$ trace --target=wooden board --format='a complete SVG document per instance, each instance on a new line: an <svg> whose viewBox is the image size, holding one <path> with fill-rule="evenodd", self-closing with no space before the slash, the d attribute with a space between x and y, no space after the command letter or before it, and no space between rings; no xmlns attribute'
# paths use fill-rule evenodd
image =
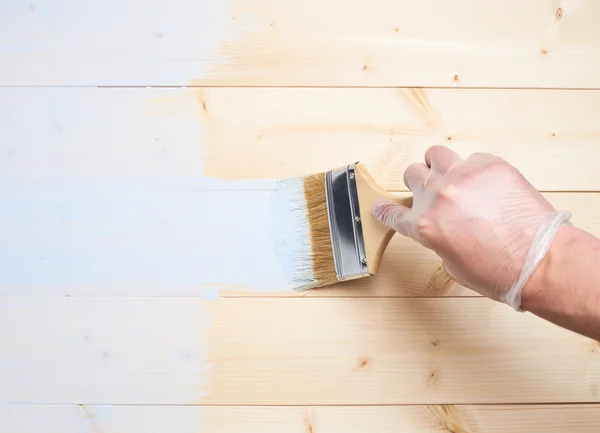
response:
<svg viewBox="0 0 600 433"><path fill-rule="evenodd" d="M33 1L3 2L0 6L0 85L43 85L176 86L193 84L241 86L403 86L582 88L600 87L600 42L596 35L600 6L595 0L509 0L503 2L474 0L446 1L376 0L349 4L341 0L306 0L300 3L271 0L232 0L225 2L202 0L145 1L142 6L137 0L109 1L86 4L73 0L47 2Z"/></svg>
<svg viewBox="0 0 600 433"><path fill-rule="evenodd" d="M185 406L181 407L157 406L39 405L0 405L0 419L6 429L12 433L79 433L83 431L110 433L162 433L169 431L180 433L305 433L309 432L336 433L387 433L400 430L404 433L438 433L442 431L460 432L521 433L525 427L529 433L563 433L567 431L575 431L583 433L596 433L600 418L600 405L588 404L566 405L442 405L412 406L276 407Z"/></svg>
<svg viewBox="0 0 600 433"><path fill-rule="evenodd" d="M530 90L398 89L84 89L78 88L26 89L0 89L0 103L11 108L0 120L1 141L0 180L24 179L47 182L58 179L90 180L100 183L115 180L119 187L124 179L137 182L166 180L172 188L224 190L272 189L273 179L323 171L357 160L363 161L384 188L394 191L408 191L402 180L403 168L416 161L422 161L426 149L433 144L447 144L465 157L474 152L491 152L502 156L519 168L538 189L546 191L596 191L600 189L600 175L596 165L600 125L600 91Z"/></svg>
<svg viewBox="0 0 600 433"><path fill-rule="evenodd" d="M50 404L273 405L336 405L521 403L573 403L596 402L600 399L600 348L598 343L564 330L528 314L519 313L487 299L223 299L212 302L198 299L90 298L0 299L0 339L3 343L0 361L0 403Z"/></svg>

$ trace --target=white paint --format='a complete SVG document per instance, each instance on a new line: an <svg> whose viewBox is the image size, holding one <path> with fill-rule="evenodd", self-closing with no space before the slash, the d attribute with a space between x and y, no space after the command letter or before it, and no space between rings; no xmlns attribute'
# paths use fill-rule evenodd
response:
<svg viewBox="0 0 600 433"><path fill-rule="evenodd" d="M41 180L84 178L103 181L108 177L124 179L146 177L151 179L185 178L198 182L203 169L201 108L191 92L180 89L115 89L45 88L41 89L0 89L0 104L11 109L4 110L0 119L0 128L3 138L0 144L0 179L29 179L37 182Z"/></svg>
<svg viewBox="0 0 600 433"><path fill-rule="evenodd" d="M56 0L52 1L33 0L29 1L5 1L0 3L0 65L0 85L137 85L187 85L190 79L204 75L214 61L221 40L227 39L231 28L226 25L230 18L225 3L208 0L179 0L166 3L160 0L149 0L142 3L136 0L108 0L93 3L70 0Z"/></svg>
<svg viewBox="0 0 600 433"><path fill-rule="evenodd" d="M296 290L300 290L316 286L312 256L312 248L309 223L304 192L304 178L292 178L279 182L275 192L272 196L271 204L274 220L272 233L277 252L277 256L286 277L288 285Z"/></svg>
<svg viewBox="0 0 600 433"><path fill-rule="evenodd" d="M79 298L27 299L0 300L2 355L0 359L0 403L131 404L148 404L169 402L175 404L195 404L210 393L208 353L205 340L209 319L204 307L206 303L199 299Z"/></svg>
<svg viewBox="0 0 600 433"><path fill-rule="evenodd" d="M73 183L11 184L0 189L0 201L6 205L0 216L0 261L5 269L0 275L0 296L35 296L39 295L78 296L132 296L136 295L205 296L214 299L216 291L228 285L254 291L284 291L287 287L284 273L276 257L272 229L277 223L270 210L272 193L263 191L228 192L170 188L172 182L123 181L97 182L79 180Z"/></svg>
<svg viewBox="0 0 600 433"><path fill-rule="evenodd" d="M200 406L133 406L77 405L0 405L0 420L2 431L13 433L129 433L137 432L150 433L163 433L169 431L179 433L195 433L204 432L204 413L207 408Z"/></svg>

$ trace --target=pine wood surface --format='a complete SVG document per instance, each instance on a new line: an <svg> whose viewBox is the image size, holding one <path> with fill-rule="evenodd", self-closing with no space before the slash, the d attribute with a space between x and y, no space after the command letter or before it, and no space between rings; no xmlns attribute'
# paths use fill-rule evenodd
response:
<svg viewBox="0 0 600 433"><path fill-rule="evenodd" d="M433 144L446 144L464 156L479 151L496 153L515 165L559 209L572 211L574 225L600 236L600 172L597 167L600 132L600 39L596 37L600 4L593 0L423 1L344 1L206 0L90 2L33 0L0 4L0 285L0 433L256 432L325 433L449 432L454 433L595 432L600 421L600 344L485 298L450 281L437 255L398 234L392 239L376 277L297 294L283 289L283 277L272 248L274 220L268 205L277 178L321 172L352 161L363 161L381 186L403 198L410 195L402 180L403 170Z"/></svg>

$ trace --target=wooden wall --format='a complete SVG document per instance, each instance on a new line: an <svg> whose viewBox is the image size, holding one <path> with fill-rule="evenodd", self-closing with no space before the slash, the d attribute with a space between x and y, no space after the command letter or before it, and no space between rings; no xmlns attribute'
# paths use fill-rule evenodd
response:
<svg viewBox="0 0 600 433"><path fill-rule="evenodd" d="M112 0L97 2L32 0L0 3L0 376L0 433L265 432L342 433L365 432L597 432L600 415L600 344L484 298L452 282L442 270L440 258L410 240L395 236L377 277L301 294L288 291L273 252L273 217L268 206L276 179L316 172L357 160L364 161L381 185L401 195L410 194L402 182L403 169L433 144L446 144L464 156L477 151L497 153L516 165L558 208L573 212L573 223L600 237L600 38L596 38L600 6L595 0L316 1Z"/></svg>

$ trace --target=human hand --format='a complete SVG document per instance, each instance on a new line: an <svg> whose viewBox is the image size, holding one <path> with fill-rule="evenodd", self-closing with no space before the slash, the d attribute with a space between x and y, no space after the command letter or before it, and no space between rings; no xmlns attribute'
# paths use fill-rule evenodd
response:
<svg viewBox="0 0 600 433"><path fill-rule="evenodd" d="M443 260L446 271L455 281L485 296L506 303L519 311L521 304L521 292L529 278L545 255L558 229L569 222L569 212L558 212L524 177L517 169L499 157L483 153L473 154L465 160L445 146L432 146L425 154L425 164L415 163L408 167L404 174L404 182L413 194L413 206L409 208L383 198L375 202L372 210L375 217L383 224L435 251Z"/></svg>

